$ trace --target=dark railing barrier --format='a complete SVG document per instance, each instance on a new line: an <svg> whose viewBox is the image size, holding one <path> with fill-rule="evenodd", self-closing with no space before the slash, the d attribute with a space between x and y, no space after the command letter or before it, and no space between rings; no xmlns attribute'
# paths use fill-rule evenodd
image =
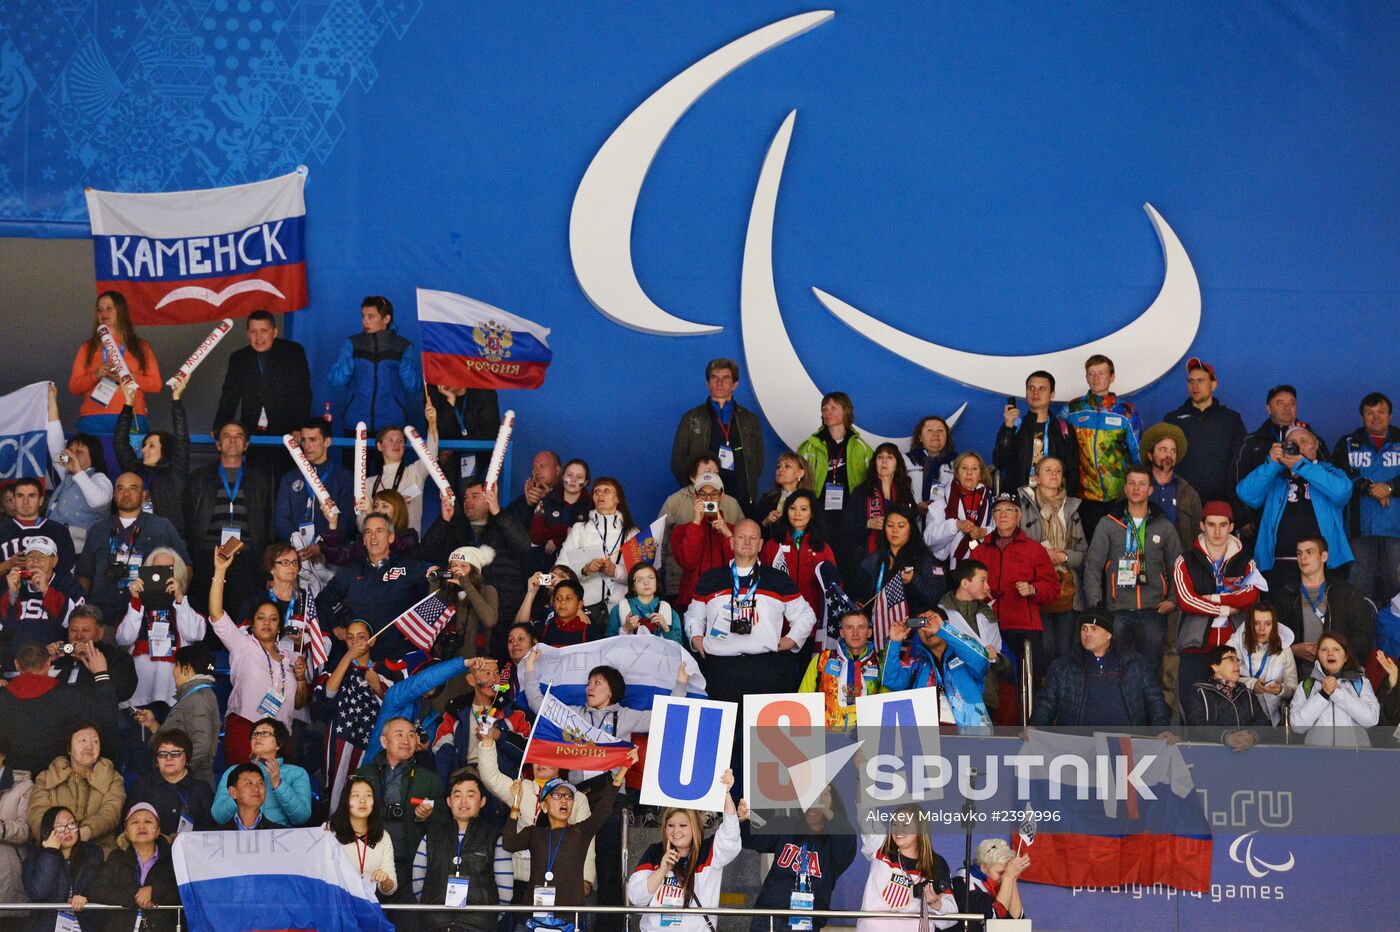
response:
<svg viewBox="0 0 1400 932"><path fill-rule="evenodd" d="M854 919L877 918L915 920L918 914L878 911L801 910L745 907L681 908L653 906L643 907L621 906L581 906L548 910L530 905L473 905L451 908L452 912L471 913L550 913L575 916L575 925L580 916L592 914L673 914L745 917L766 916L770 918L770 929L780 929L779 919L796 918ZM68 903L27 903L23 904L0 904L0 919L10 906L17 910L40 910L56 912L71 909ZM450 908L439 904L381 904L384 911L421 911L442 912ZM936 917L940 919L982 923L986 919L980 914L949 913ZM132 907L90 903L82 911L135 911ZM146 911L177 911L177 932L182 928L183 915L181 906L158 906Z"/></svg>

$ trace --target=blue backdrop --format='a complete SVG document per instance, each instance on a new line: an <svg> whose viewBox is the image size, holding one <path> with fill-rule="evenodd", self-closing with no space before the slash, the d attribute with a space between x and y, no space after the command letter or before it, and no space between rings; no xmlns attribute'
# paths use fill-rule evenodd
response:
<svg viewBox="0 0 1400 932"><path fill-rule="evenodd" d="M632 243L638 278L657 304L680 317L724 326L718 335L669 339L628 330L602 317L579 290L566 238L573 194L595 151L627 114L660 85L710 51L772 21L817 7L789 3L619 4L560 2L473 5L366 0L76 0L5 3L0 20L0 230L11 235L85 236L82 188L169 190L251 181L307 163L311 305L290 324L322 373L356 324L359 297L382 292L398 303L400 330L415 338L414 286L464 292L552 327L556 360L543 391L504 396L518 412L521 453L546 443L627 479L636 510L649 513L673 484L664 463L678 412L703 397L702 364L715 355L742 357L739 332L739 267L755 179L770 139L789 109L800 110L777 211L774 258L778 294L793 341L819 387L850 391L866 429L905 436L918 416L972 404L957 432L959 447L989 450L1003 397L965 387L899 359L846 328L817 303L809 288L822 287L918 336L979 353L1028 353L1074 346L1126 324L1151 302L1164 276L1160 248L1140 205L1153 202L1183 241L1201 283L1204 314L1192 347L1219 367L1222 397L1255 426L1262 418L1265 387L1286 379L1300 387L1300 412L1333 440L1355 424L1358 397L1389 384L1371 360L1395 358L1396 235L1400 10L1387 4L1065 4L835 3L832 21L752 61L718 84L679 123L658 154L638 203ZM1180 368L1135 397L1148 423L1185 398ZM1083 386L1061 385L1062 401Z"/></svg>

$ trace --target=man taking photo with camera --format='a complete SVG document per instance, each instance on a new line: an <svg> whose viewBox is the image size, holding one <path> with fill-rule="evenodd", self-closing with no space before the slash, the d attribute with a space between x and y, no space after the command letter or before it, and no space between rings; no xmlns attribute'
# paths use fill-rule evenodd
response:
<svg viewBox="0 0 1400 932"><path fill-rule="evenodd" d="M1309 427L1297 425L1287 430L1282 440L1271 447L1266 460L1241 479L1235 492L1246 506L1261 511L1254 551L1255 564L1268 580L1270 592L1281 590L1285 585L1296 586L1300 578L1296 553L1297 544L1306 538L1321 536L1327 541L1331 567L1336 569L1353 561L1342 514L1351 497L1352 481L1341 469L1319 459L1320 441Z"/></svg>

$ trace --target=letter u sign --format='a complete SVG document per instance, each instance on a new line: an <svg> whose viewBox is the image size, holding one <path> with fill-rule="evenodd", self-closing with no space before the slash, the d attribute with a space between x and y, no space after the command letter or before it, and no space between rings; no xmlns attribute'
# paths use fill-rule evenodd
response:
<svg viewBox="0 0 1400 932"><path fill-rule="evenodd" d="M720 812L723 807L724 789L719 780L729 765L738 711L738 704L688 698L658 697L654 702L640 800L645 805L672 806Z"/></svg>

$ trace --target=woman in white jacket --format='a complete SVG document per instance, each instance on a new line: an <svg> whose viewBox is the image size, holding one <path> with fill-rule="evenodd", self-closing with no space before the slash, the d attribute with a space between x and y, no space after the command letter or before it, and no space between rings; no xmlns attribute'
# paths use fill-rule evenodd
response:
<svg viewBox="0 0 1400 932"><path fill-rule="evenodd" d="M351 778L336 810L326 824L326 830L333 832L365 885L366 892L386 897L392 895L398 887L392 839L384 828L382 809L377 803L374 782L364 777L356 776Z"/></svg>
<svg viewBox="0 0 1400 932"><path fill-rule="evenodd" d="M1276 614L1269 603L1260 601L1249 609L1249 620L1235 630L1228 643L1241 659L1241 684L1255 692L1262 701L1274 726L1281 725L1281 704L1292 700L1298 683L1297 668L1291 649L1295 636L1290 628L1278 624Z"/></svg>
<svg viewBox="0 0 1400 932"><path fill-rule="evenodd" d="M1305 744L1313 746L1370 747L1370 742L1365 729L1378 725L1380 709L1378 700L1358 661L1352 656L1344 635L1328 630L1317 639L1317 660L1312 673L1301 683L1290 708L1290 723L1293 730L1306 734Z"/></svg>
<svg viewBox="0 0 1400 932"><path fill-rule="evenodd" d="M662 840L647 849L626 884L627 901L631 906L684 907L719 907L724 868L742 851L740 820L747 817L747 807L742 801L737 808L729 791L734 781L732 770L726 770L720 781L726 789L721 826L712 837L704 838L699 812L689 809L669 808L664 811L661 823ZM671 914L649 913L641 916L639 925L642 932L658 932L663 929L679 932L707 932L715 927L717 917L684 913Z"/></svg>
<svg viewBox="0 0 1400 932"><path fill-rule="evenodd" d="M622 545L638 533L620 483L612 477L602 477L595 481L592 493L594 508L585 519L572 526L560 551L560 562L577 572L584 587L584 603L590 616L600 623L604 621L610 608L626 596L627 569L621 555Z"/></svg>
<svg viewBox="0 0 1400 932"><path fill-rule="evenodd" d="M981 541L989 535L993 526L991 515L991 472L979 453L967 452L958 456L953 465L954 481L944 488L938 510L931 507L926 519L924 539L935 558L951 570L962 560L971 556Z"/></svg>
<svg viewBox="0 0 1400 932"><path fill-rule="evenodd" d="M910 912L911 919L863 918L857 922L857 932L909 932L917 927L922 902L928 903L928 912L933 917L958 911L952 892L950 873L946 861L934 851L928 833L922 826L918 809L906 808L896 812L887 833L862 835L861 853L870 863L861 905L862 911ZM948 929L957 924L955 920L936 921L932 924L939 929Z"/></svg>
<svg viewBox="0 0 1400 932"><path fill-rule="evenodd" d="M143 565L170 568L165 590L174 601L169 609L143 608L144 582L139 577L131 581L129 587L130 601L125 615L115 633L115 642L132 653L137 679L137 688L130 700L132 707L142 707L157 703L174 706L177 686L174 681L174 655L176 650L188 644L199 643L204 639L207 627L205 618L190 605L185 590L191 573L180 556L170 547L158 547L147 556Z"/></svg>

